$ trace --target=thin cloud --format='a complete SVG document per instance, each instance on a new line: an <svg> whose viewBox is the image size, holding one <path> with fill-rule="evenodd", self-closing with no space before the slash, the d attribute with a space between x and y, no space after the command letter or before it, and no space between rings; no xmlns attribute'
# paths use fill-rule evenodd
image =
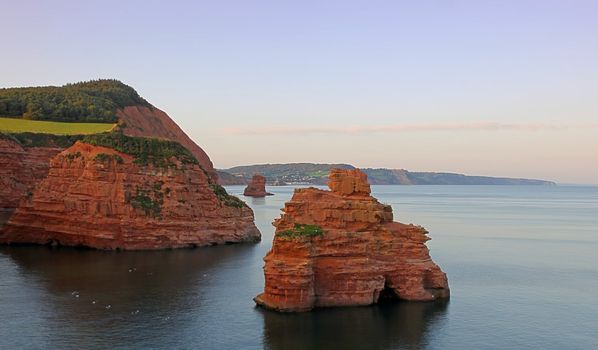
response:
<svg viewBox="0 0 598 350"><path fill-rule="evenodd" d="M274 134L278 135L303 134L361 134L384 133L423 132L424 131L490 131L513 130L533 131L550 130L557 130L585 128L598 128L598 124L560 124L538 123L510 123L488 122L465 122L461 123L433 123L380 125L376 126L357 125L342 127L302 127L286 126L239 128L225 128L221 130L226 134L237 135L269 135Z"/></svg>

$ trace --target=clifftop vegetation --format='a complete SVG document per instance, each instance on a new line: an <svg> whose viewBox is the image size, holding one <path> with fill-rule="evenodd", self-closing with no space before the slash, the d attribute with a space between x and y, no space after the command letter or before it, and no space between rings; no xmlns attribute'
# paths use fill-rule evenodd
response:
<svg viewBox="0 0 598 350"><path fill-rule="evenodd" d="M210 187L224 205L239 208L247 207L245 203L237 198L228 194L224 188L211 182L209 175L190 151L178 142L151 137L136 137L124 135L122 128L124 123L114 126L118 121L116 110L125 106L138 105L154 108L132 88L117 80L96 80L55 87L0 88L0 139L8 139L26 148L35 147L47 147L68 148L78 141L115 150L135 157L134 163L144 166L149 165L162 168L177 168L181 163L184 170L186 164L199 165L207 176ZM161 198L155 192L153 197L143 189L139 189L131 201L132 205L141 209L148 215L160 217ZM97 162L106 162L114 159L119 165L125 161L119 156L100 153L93 158ZM67 156L71 160L79 156L75 153Z"/></svg>
<svg viewBox="0 0 598 350"><path fill-rule="evenodd" d="M77 141L82 139L85 135L59 135L27 132L11 133L0 132L0 139L7 139L15 142L25 148L34 147L51 147L66 148L71 146Z"/></svg>
<svg viewBox="0 0 598 350"><path fill-rule="evenodd" d="M132 105L140 105L152 108L151 104L141 97L132 87L128 86L117 80L109 79L103 79L69 84L59 87L54 86L17 88L6 88L0 89L0 117L23 118L21 119L73 122L117 123L116 109Z"/></svg>
<svg viewBox="0 0 598 350"><path fill-rule="evenodd" d="M67 135L90 134L109 131L117 124L99 123L85 123L63 122L36 120L30 120L11 118L0 118L0 132L10 132L14 133L25 132L30 132L51 134L58 135Z"/></svg>
<svg viewBox="0 0 598 350"><path fill-rule="evenodd" d="M165 167L172 166L171 160L172 156L184 164L198 164L197 159L192 155L190 151L177 142L152 138L135 137L127 136L118 132L111 132L84 136L81 141L92 145L110 148L135 157L135 163L142 165L146 165L151 164L160 167Z"/></svg>

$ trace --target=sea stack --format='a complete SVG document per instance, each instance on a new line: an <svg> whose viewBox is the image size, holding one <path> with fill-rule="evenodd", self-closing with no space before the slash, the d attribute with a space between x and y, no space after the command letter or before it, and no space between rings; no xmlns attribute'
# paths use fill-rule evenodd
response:
<svg viewBox="0 0 598 350"><path fill-rule="evenodd" d="M273 223L276 228L272 249L264 258L265 290L254 299L258 305L278 311L294 312L307 311L317 307L329 307L367 305L387 300L398 299L414 301L431 301L449 298L449 289L446 275L431 259L425 243L428 239L426 230L422 227L394 222L391 205L380 204L370 193L370 187L365 174L359 170L330 169L329 184L330 191L313 188L296 189L291 200L285 204L284 213Z"/></svg>
<svg viewBox="0 0 598 350"><path fill-rule="evenodd" d="M251 181L247 186L244 191L244 196L257 197L263 197L268 196L273 194L266 191L265 187L266 183L266 178L259 174L254 174Z"/></svg>

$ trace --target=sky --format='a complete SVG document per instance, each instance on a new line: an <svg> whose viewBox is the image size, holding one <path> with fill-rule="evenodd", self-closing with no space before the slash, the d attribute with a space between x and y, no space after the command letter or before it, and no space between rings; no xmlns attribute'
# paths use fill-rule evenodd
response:
<svg viewBox="0 0 598 350"><path fill-rule="evenodd" d="M598 1L561 0L473 1L324 1L230 1L63 1L0 0L0 87L54 85L99 78L116 78L131 86L155 106L167 112L209 155L217 168L248 164L301 162L348 163L361 167L403 168L415 171L442 171L481 175L538 178L565 183L598 183Z"/></svg>

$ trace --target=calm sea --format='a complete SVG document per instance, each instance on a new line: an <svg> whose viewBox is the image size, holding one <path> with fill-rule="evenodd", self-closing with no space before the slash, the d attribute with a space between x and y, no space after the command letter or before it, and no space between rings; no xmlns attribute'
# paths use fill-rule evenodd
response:
<svg viewBox="0 0 598 350"><path fill-rule="evenodd" d="M379 306L321 310L302 314L279 314L255 308L252 298L263 289L262 258L271 246L273 231L271 223L292 193L292 187L269 187L277 195L263 199L248 199L263 237L262 243L157 252L105 252L64 248L28 247L0 247L0 349L118 349L122 348L209 349L598 349L598 187L418 186L373 186L373 192L381 201L392 204L398 221L424 225L430 232L431 255L448 275L452 297L449 303L401 303ZM228 191L238 195L243 188L231 186Z"/></svg>

